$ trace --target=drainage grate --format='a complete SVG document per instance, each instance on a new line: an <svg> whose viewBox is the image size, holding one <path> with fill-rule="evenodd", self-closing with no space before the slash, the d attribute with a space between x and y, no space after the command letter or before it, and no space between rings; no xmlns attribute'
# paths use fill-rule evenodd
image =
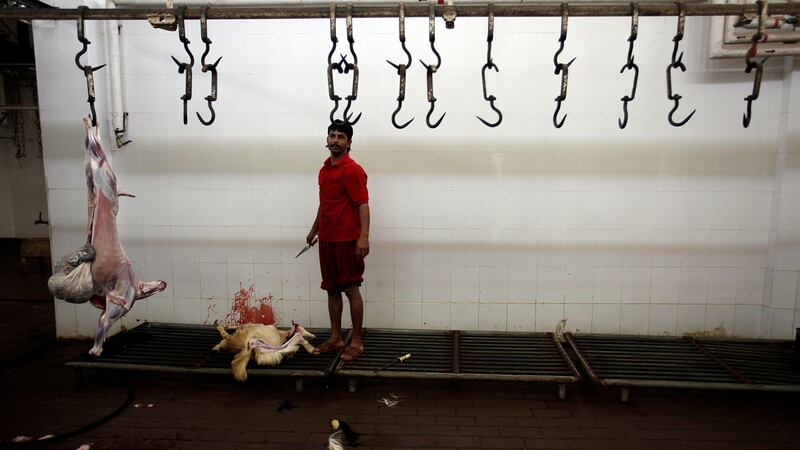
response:
<svg viewBox="0 0 800 450"><path fill-rule="evenodd" d="M755 340L714 340L698 339L697 343L756 385L763 385L762 388L773 390L800 391L800 370L793 365L793 341Z"/></svg>
<svg viewBox="0 0 800 450"><path fill-rule="evenodd" d="M462 332L460 341L459 368L463 378L513 379L531 381L572 382L580 380L580 376L571 361L567 358L561 345L554 337L552 333L496 333Z"/></svg>
<svg viewBox="0 0 800 450"><path fill-rule="evenodd" d="M791 366L791 343L779 344L772 342L744 341L699 341L689 337L624 336L616 335L574 335L567 332L566 337L574 349L581 363L595 382L605 385L671 387L750 390L800 390L800 375Z"/></svg>
<svg viewBox="0 0 800 450"><path fill-rule="evenodd" d="M412 378L448 378L452 377L453 357L453 340L450 332L442 331L408 330L393 330L370 329L364 331L364 341L365 351L359 358L351 362L339 362L336 373L349 376L411 377ZM409 360L379 371L377 370L394 361L399 357L408 353L412 355Z"/></svg>
<svg viewBox="0 0 800 450"><path fill-rule="evenodd" d="M736 384L742 381L695 346L688 340L677 337L656 337L609 335L574 335L567 332L566 337L575 350L579 360L594 381L606 385L636 386L634 385L697 387L710 384Z"/></svg>
<svg viewBox="0 0 800 450"><path fill-rule="evenodd" d="M560 344L548 333L494 333L447 331L393 330L369 329L364 335L365 352L354 362L340 362L335 370L337 374L346 376L369 377L476 379L565 382L573 382L580 379L579 374L565 354ZM407 353L413 354L409 360L384 369L379 369Z"/></svg>
<svg viewBox="0 0 800 450"><path fill-rule="evenodd" d="M211 349L220 342L220 335L213 326L205 325L154 323L147 322L128 331L120 333L105 342L103 356L95 358L85 353L65 364L69 368L110 369L136 371L197 373L231 375L230 364L235 354L228 352L215 352ZM326 355L309 356L302 348L292 358L286 359L278 366L258 366L252 360L248 367L248 376L289 376L320 377L325 376L330 372L337 355L333 353ZM331 334L328 329L307 329L317 336L313 343L323 343Z"/></svg>

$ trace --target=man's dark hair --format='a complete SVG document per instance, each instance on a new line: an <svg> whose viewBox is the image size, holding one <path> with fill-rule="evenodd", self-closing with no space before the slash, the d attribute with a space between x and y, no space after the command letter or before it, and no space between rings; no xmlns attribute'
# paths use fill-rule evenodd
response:
<svg viewBox="0 0 800 450"><path fill-rule="evenodd" d="M332 122L327 129L328 133L334 130L342 132L347 135L348 141L352 140L353 129L350 123L337 119Z"/></svg>

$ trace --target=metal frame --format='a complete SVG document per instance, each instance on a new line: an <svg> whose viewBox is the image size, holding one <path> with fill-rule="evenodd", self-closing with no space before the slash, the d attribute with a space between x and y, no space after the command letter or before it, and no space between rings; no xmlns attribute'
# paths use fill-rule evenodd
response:
<svg viewBox="0 0 800 450"><path fill-rule="evenodd" d="M732 26L740 14L735 14L722 17L713 17L710 23L709 36L709 57L713 59L720 58L738 58L746 55L751 45L751 38L757 33L758 29L736 29ZM759 43L757 54L752 56L764 57L772 55L779 56L797 55L800 51L796 42L800 41L800 31L787 31L770 29L768 40ZM770 3L765 14L766 18L777 13L773 13L774 6L781 5ZM739 0L712 0L718 4L738 4Z"/></svg>
<svg viewBox="0 0 800 450"><path fill-rule="evenodd" d="M207 19L281 19L304 18L329 18L331 3L307 3L300 6L296 3L288 4L251 7L215 7L208 10ZM85 15L85 20L146 20L153 16L173 16L179 13L179 8L116 8L112 9L88 9ZM560 4L520 3L495 3L494 8L494 17L560 17L562 13ZM77 9L51 9L7 8L0 10L0 18L34 20L75 20L79 17ZM755 4L696 4L685 4L686 16L727 16L758 12ZM569 5L571 17L604 16L631 16L629 3L607 4L574 3ZM374 4L352 4L352 18L389 17L394 18L398 16L398 3ZM460 5L434 5L437 15L472 17L488 17L489 5L464 4ZM672 3L639 3L639 16L678 16L678 7ZM769 5L769 14L790 14L797 15L800 11L800 3L773 3ZM428 17L428 3L404 3L406 17ZM202 16L203 7L187 7L184 18L188 20L199 20ZM333 4L344 13L347 7L345 3Z"/></svg>
<svg viewBox="0 0 800 450"><path fill-rule="evenodd" d="M364 340L367 351L357 360L351 363L339 361L334 370L334 374L350 378L350 391L356 391L356 378L397 378L514 381L559 383L559 398L564 398L566 394L566 383L580 382L580 374L553 333L516 333L494 332L374 329L366 330ZM563 371L564 375L536 374L524 366L541 357L541 353L525 353L547 342L551 364L547 369L552 372ZM409 361L384 369L379 367L382 363L389 362L401 354L411 351L412 355ZM434 346L447 349L432 356L423 350L418 354L413 353L416 348L428 349ZM408 370L421 357L428 358L422 370ZM510 369L509 359L521 360L527 357L528 361L520 361L516 369ZM380 336L381 342L376 353L376 341L370 342L370 334ZM395 345L399 341L409 342L407 347ZM552 358L556 354L561 358L557 365ZM439 364L438 370L433 370L437 359ZM503 374L497 369L508 369Z"/></svg>
<svg viewBox="0 0 800 450"><path fill-rule="evenodd" d="M80 370L95 369L172 373L223 375L232 376L228 364L234 353L224 352L217 354L209 343L218 339L207 339L208 335L213 336L218 334L212 326L153 322L144 322L136 327L112 337L106 344L103 356L96 358L83 354L64 364L64 366ZM334 352L324 355L307 355L302 349L292 358L275 367L258 366L253 363L248 367L248 377L295 377L297 390L301 391L303 386L302 379L308 377L329 377L338 361L338 353ZM188 366L184 353L172 352L172 348L164 349L167 356L158 364L153 364L154 357L144 354L147 350L136 347L138 334L146 337L151 329L155 330L153 334L174 331L178 332L185 331L192 334L192 338L183 343L183 349L189 348L198 358ZM303 364L305 358L325 359L324 369L292 368L293 365ZM317 340L321 342L330 334L327 329L309 329L310 332L317 334ZM169 358L173 357L177 359L183 358L183 364L171 364ZM348 331L343 338L349 339L351 331ZM180 347L181 342L176 339L175 344ZM198 339L198 331L204 334ZM226 364L220 365L220 360L224 360ZM131 362L139 359L141 363Z"/></svg>
<svg viewBox="0 0 800 450"><path fill-rule="evenodd" d="M752 380L753 376L747 374L723 355L703 343L724 342L760 345L780 343L788 346L789 341L741 340L703 340L687 337L632 336L616 335L608 335L609 339L613 338L622 342L626 339L633 339L641 341L660 342L666 341L685 342L696 349L699 361L710 362L731 376L731 382L692 381L679 381L659 379L610 378L606 377L592 366L591 359L582 348L578 338L571 333L565 333L565 337L575 352L580 364L590 377L593 382L605 386L617 386L622 387L622 400L627 401L628 395L627 387L655 387L701 389L728 390L776 391L783 392L800 392L800 384L779 384L757 383ZM627 359L625 355L619 354L620 361ZM642 370L648 370L646 364L641 363ZM604 336L591 335L596 339Z"/></svg>

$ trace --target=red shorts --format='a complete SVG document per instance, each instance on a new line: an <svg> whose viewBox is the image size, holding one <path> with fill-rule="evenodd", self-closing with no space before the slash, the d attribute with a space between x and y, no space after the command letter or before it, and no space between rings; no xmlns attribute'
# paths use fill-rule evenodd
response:
<svg viewBox="0 0 800 450"><path fill-rule="evenodd" d="M352 286L360 286L363 281L364 266L364 258L356 256L356 241L345 241L337 242L319 241L319 248L320 266L322 278L321 289L326 290L340 291Z"/></svg>

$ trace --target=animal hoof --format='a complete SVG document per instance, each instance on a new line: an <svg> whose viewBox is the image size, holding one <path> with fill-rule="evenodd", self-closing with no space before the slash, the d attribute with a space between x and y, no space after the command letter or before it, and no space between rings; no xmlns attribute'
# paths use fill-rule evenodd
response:
<svg viewBox="0 0 800 450"><path fill-rule="evenodd" d="M102 349L99 349L93 348L89 350L89 354L93 356L98 357L102 354Z"/></svg>

